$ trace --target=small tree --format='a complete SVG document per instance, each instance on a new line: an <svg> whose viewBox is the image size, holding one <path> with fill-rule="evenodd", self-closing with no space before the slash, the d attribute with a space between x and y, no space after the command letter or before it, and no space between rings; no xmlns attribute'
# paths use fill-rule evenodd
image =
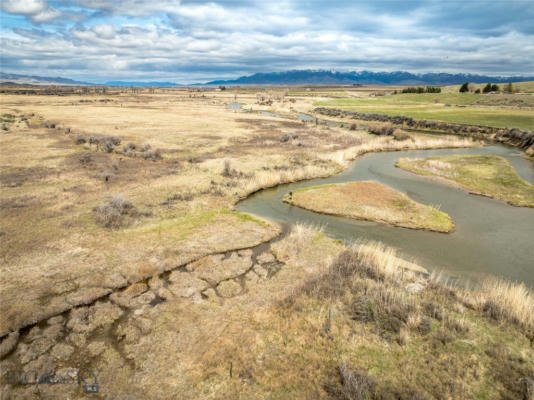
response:
<svg viewBox="0 0 534 400"><path fill-rule="evenodd" d="M496 92L498 92L500 90L498 85L494 84L491 87L491 91Z"/></svg>
<svg viewBox="0 0 534 400"><path fill-rule="evenodd" d="M469 91L469 82L465 82L461 87L459 91L460 93L464 93Z"/></svg>
<svg viewBox="0 0 534 400"><path fill-rule="evenodd" d="M508 93L513 93L513 86L511 82L510 82L506 85L505 90Z"/></svg>
<svg viewBox="0 0 534 400"><path fill-rule="evenodd" d="M483 93L488 93L492 91L492 87L491 83L487 83L487 84L483 89Z"/></svg>

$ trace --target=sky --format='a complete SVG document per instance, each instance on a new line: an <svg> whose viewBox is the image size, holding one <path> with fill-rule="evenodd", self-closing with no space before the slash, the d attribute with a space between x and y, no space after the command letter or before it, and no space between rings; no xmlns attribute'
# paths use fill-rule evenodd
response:
<svg viewBox="0 0 534 400"><path fill-rule="evenodd" d="M243 1L98 0L2 0L0 14L1 72L62 77L99 83L111 80L142 81L165 81L181 83L203 82L214 79L227 79L255 73L302 69L322 69L342 71L388 71L473 73L504 76L517 75L534 75L534 0L413 0Z"/></svg>

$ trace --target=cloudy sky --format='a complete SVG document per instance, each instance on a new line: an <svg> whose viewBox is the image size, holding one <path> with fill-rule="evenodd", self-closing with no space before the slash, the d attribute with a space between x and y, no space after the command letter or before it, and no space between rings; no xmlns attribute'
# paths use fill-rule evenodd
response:
<svg viewBox="0 0 534 400"><path fill-rule="evenodd" d="M230 78L253 73L298 69L316 69L429 72L467 72L494 75L534 75L534 0L466 0L282 1L243 1L93 0L2 0L0 13L1 67L2 72L66 77L100 83L109 80L160 80L188 83L220 78Z"/></svg>

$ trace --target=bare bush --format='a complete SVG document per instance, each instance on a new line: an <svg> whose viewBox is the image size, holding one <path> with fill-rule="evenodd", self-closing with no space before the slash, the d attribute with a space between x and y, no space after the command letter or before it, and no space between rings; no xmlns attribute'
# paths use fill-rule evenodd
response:
<svg viewBox="0 0 534 400"><path fill-rule="evenodd" d="M118 195L109 196L98 206L94 208L96 222L101 225L108 228L118 228L127 225L128 217L132 217L136 215L136 210L132 203L126 199L125 199L123 195L118 194Z"/></svg>
<svg viewBox="0 0 534 400"><path fill-rule="evenodd" d="M115 146L119 146L122 141L122 139L118 136L107 136L103 139L106 141L112 142L111 143Z"/></svg>
<svg viewBox="0 0 534 400"><path fill-rule="evenodd" d="M147 143L146 143L142 145L140 150L143 152L147 152L146 151L151 149L151 145Z"/></svg>
<svg viewBox="0 0 534 400"><path fill-rule="evenodd" d="M162 158L161 151L160 149L153 150L149 148L150 149L146 149L143 153L143 158L147 160L151 160L154 161L159 160Z"/></svg>
<svg viewBox="0 0 534 400"><path fill-rule="evenodd" d="M225 159L223 162L223 170L222 175L228 177L230 177L234 175L235 170L233 170L231 164L231 160L229 159Z"/></svg>
<svg viewBox="0 0 534 400"><path fill-rule="evenodd" d="M123 146L122 151L123 154L128 157L136 157L136 153L135 150L137 149L137 145L133 142L129 142Z"/></svg>
<svg viewBox="0 0 534 400"><path fill-rule="evenodd" d="M106 140L101 143L101 147L102 151L109 153L113 152L115 148L115 146L113 142L109 140Z"/></svg>
<svg viewBox="0 0 534 400"><path fill-rule="evenodd" d="M76 135L75 142L77 144L82 144L87 143L88 139L86 136L82 135L78 135L77 137Z"/></svg>
<svg viewBox="0 0 534 400"><path fill-rule="evenodd" d="M385 124L380 126L370 127L369 130L370 133L381 136L392 136L395 130L391 124L387 123Z"/></svg>
<svg viewBox="0 0 534 400"><path fill-rule="evenodd" d="M288 142L291 138L291 136L287 134L283 134L281 135L280 136L280 142Z"/></svg>
<svg viewBox="0 0 534 400"><path fill-rule="evenodd" d="M402 141L407 140L411 138L407 133L399 129L395 129L393 133L393 136L395 140Z"/></svg>
<svg viewBox="0 0 534 400"><path fill-rule="evenodd" d="M352 370L346 363L342 363L338 368L345 398L349 400L370 400L375 397L376 387L377 384L375 379L362 370Z"/></svg>

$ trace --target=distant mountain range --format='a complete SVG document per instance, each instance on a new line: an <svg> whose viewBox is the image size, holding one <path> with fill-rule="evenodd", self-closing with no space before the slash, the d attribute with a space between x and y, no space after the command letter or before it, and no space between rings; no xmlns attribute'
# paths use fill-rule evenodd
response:
<svg viewBox="0 0 534 400"><path fill-rule="evenodd" d="M59 77L48 77L36 76L13 74L0 72L0 82L7 82L17 84L45 85L92 85L91 83L78 81L73 80Z"/></svg>
<svg viewBox="0 0 534 400"><path fill-rule="evenodd" d="M253 75L240 77L234 80L217 80L206 83L206 85L304 85L308 84L323 85L349 85L353 84L378 85L449 85L460 84L465 82L480 83L490 82L495 83L526 81L534 80L534 76L528 77L521 76L509 77L495 77L482 75L438 73L415 74L401 71L393 72L377 72L365 71L341 72L322 70L293 70L292 71L265 73L257 73Z"/></svg>
<svg viewBox="0 0 534 400"><path fill-rule="evenodd" d="M523 76L508 77L467 74L434 73L416 74L401 71L393 72L378 72L364 71L342 72L323 70L292 70L281 72L259 73L230 80L216 80L205 83L199 83L192 85L182 85L174 82L146 81L109 81L102 84L109 86L167 87L217 85L361 85L452 85L466 82L479 83L500 83L526 81L534 81L534 76L527 77ZM77 81L59 77L48 77L12 74L0 72L0 82L4 83L42 85L98 85L93 83Z"/></svg>
<svg viewBox="0 0 534 400"><path fill-rule="evenodd" d="M169 87L184 86L177 83L171 82L167 82L149 81L145 82L139 81L108 81L103 84L109 86L123 86L128 87L132 86L139 87Z"/></svg>

